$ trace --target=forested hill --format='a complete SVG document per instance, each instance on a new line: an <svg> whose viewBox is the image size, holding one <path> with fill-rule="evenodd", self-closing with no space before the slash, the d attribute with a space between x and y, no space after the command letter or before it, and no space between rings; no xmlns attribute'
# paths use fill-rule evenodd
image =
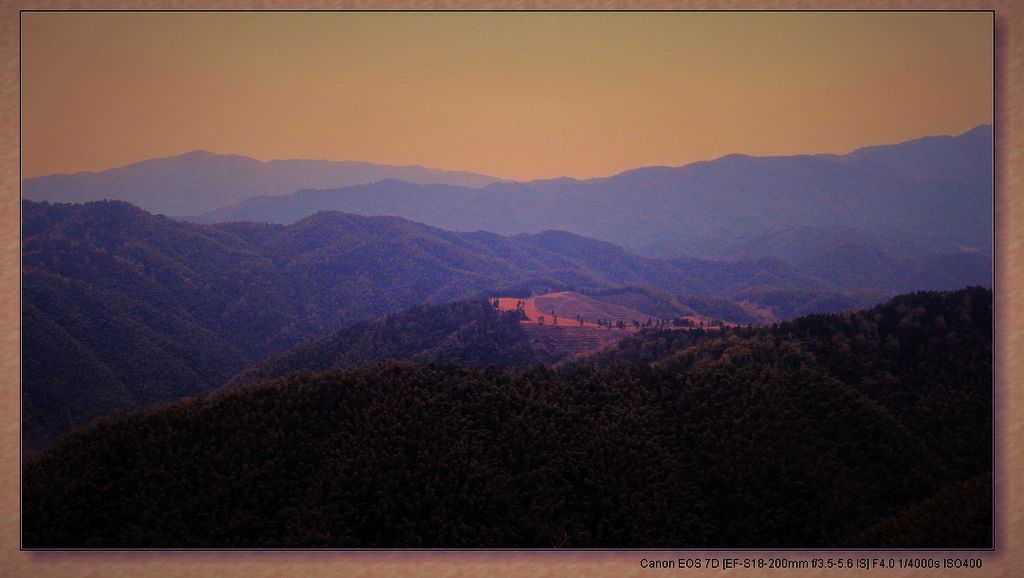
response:
<svg viewBox="0 0 1024 578"><path fill-rule="evenodd" d="M626 338L608 350L590 357L586 363L598 366L631 366L644 363L659 369L712 362L718 364L756 366L786 362L816 366L885 408L905 427L914 432L936 454L962 474L975 473L991 468L991 455L981 452L972 454L968 464L960 450L965 446L979 448L991 444L991 430L977 425L991 422L992 364L992 290L975 287L953 292L924 292L899 296L886 304L867 311L811 315L773 326L732 332L722 336L702 337L700 333L684 332L647 333Z"/></svg>
<svg viewBox="0 0 1024 578"><path fill-rule="evenodd" d="M155 409L107 417L65 437L24 466L23 537L25 547L752 547L876 547L985 548L991 546L992 366L992 291L973 287L955 292L906 294L870 311L808 317L779 325L707 335L653 331L623 342L618 353L563 369L482 370L404 362L338 372L293 375Z"/></svg>
<svg viewBox="0 0 1024 578"><path fill-rule="evenodd" d="M479 369L489 364L512 367L545 361L531 350L526 333L522 330L517 317L510 313L499 313L485 299L437 305L425 305L397 312L375 320L361 322L329 335L301 344L285 353L252 366L231 380L230 386L259 382L297 372L319 372L363 366L386 360L402 360L443 363L456 363Z"/></svg>

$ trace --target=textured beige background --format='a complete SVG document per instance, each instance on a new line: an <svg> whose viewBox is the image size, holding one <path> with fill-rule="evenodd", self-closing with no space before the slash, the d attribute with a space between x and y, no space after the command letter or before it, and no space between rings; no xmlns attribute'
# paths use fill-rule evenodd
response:
<svg viewBox="0 0 1024 578"><path fill-rule="evenodd" d="M1024 87L1024 46L1021 4L1010 1L759 1L600 1L567 2L545 1L482 2L457 1L349 2L260 0L12 1L0 3L0 193L0 375L0 497L0 577L15 576L245 576L272 577L318 575L347 576L495 576L604 577L649 574L680 576L757 576L757 571L681 570L644 571L639 565L643 552L23 552L19 550L19 160L19 13L20 9L297 8L468 8L491 7L535 9L570 8L803 9L991 9L996 11L997 71L996 147L997 151L996 221L997 411L997 512L995 552L965 553L985 560L981 571L884 571L886 576L1024 576L1024 467L1021 408L1024 401L1022 351L1021 255L1024 203L1022 185L1024 144L1018 107ZM838 572L800 570L772 570L770 576L836 576ZM699 553L647 553L652 558L670 559ZM756 552L702 553L702 555L755 556ZM793 560L811 555L794 552L784 554ZM875 556L900 556L899 552L877 552ZM929 558L946 555L928 552Z"/></svg>

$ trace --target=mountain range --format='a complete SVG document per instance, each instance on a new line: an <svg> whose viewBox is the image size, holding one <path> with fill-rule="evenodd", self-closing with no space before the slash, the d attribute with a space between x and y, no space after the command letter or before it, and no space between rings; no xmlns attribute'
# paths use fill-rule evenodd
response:
<svg viewBox="0 0 1024 578"><path fill-rule="evenodd" d="M992 275L989 257L975 253L936 255L927 262L914 262L876 250L849 248L846 257L812 261L799 268L776 260L718 262L695 259L653 259L637 255L608 243L557 231L506 237L486 232L457 233L391 217L366 217L333 212L318 213L291 225L244 223L192 224L149 213L119 200L81 204L52 204L23 201L23 263L25 432L29 447L41 447L60 432L114 408L148 405L212 390L251 363L347 325L425 303L443 303L497 292L530 294L533 289L608 289L630 284L651 286L678 296L697 313L739 322L778 320L816 311L832 311L872 305L895 291L987 285Z"/></svg>
<svg viewBox="0 0 1024 578"><path fill-rule="evenodd" d="M396 166L350 161L297 160L276 160L264 162L238 155L223 155L198 150L175 156L148 160L104 171L46 175L22 180L22 194L25 199L56 202L83 202L103 200L124 200L154 213L177 217L213 210L258 196L281 195L308 188L330 188L363 184L396 178L410 183L440 183L465 186L484 186L500 179L467 172L430 169L417 166Z"/></svg>
<svg viewBox="0 0 1024 578"><path fill-rule="evenodd" d="M256 197L190 218L197 222L247 221L289 223L324 209L369 215L394 215L455 231L485 230L505 234L563 230L614 243L648 256L665 257L691 256L737 259L773 257L796 263L840 244L861 243L904 254L971 250L991 255L992 191L992 127L984 124L957 137L927 137L895 145L864 148L845 155L766 157L734 155L678 167L644 167L606 178L579 180L567 178L516 183L498 182L476 188L438 184L415 184L396 180L332 189L301 190L288 195Z"/></svg>
<svg viewBox="0 0 1024 578"><path fill-rule="evenodd" d="M893 145L866 147L844 155L823 154L781 157L758 157L736 154L677 167L643 167L609 177L580 180L569 178L514 182L471 173L346 162L296 160L261 162L246 157L197 151L95 173L59 174L23 180L23 198L56 202L80 202L105 199L125 200L148 211L201 223L247 221L289 224L326 209L356 214L397 216L453 231L488 231L505 235L560 230L607 241L652 258L692 257L740 260L775 257L795 265L839 245L859 244L906 256L963 250L992 255L993 133L991 125L981 125L958 136L930 136Z"/></svg>

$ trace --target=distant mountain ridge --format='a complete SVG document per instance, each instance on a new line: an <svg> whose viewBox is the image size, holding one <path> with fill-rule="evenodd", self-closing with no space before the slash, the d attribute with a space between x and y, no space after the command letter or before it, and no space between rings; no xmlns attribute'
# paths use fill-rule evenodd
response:
<svg viewBox="0 0 1024 578"><path fill-rule="evenodd" d="M39 201L62 202L83 202L103 200L124 200L151 212L176 217L203 213L261 195L281 195L308 188L330 188L363 184L389 179L399 179L415 183L439 183L477 187L496 182L497 178L468 172L431 169L418 166L396 166L353 161L295 160L275 160L264 162L240 155L224 155L198 150L179 155L148 160L99 172L82 172L74 174L56 174L25 179L22 184L23 198Z"/></svg>
<svg viewBox="0 0 1024 578"><path fill-rule="evenodd" d="M334 189L309 189L282 196L254 198L192 218L196 222L248 221L286 223L325 209L368 215L395 215L454 231L487 230L501 234L530 233L556 229L608 241L645 255L657 257L696 256L715 259L773 257L796 263L856 237L858 243L883 247L902 254L967 249L992 254L992 127L984 124L959 136L927 137L898 144L863 148L845 155L810 155L783 157L756 157L735 154L679 167L638 168L605 178L578 180L566 178L525 182L499 182L476 188L435 184L420 185L394 180ZM790 241L766 249L758 240L766 236L787 237Z"/></svg>

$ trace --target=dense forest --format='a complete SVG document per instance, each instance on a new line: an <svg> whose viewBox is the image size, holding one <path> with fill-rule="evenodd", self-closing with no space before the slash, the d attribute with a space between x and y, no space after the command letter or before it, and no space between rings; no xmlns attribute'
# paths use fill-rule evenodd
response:
<svg viewBox="0 0 1024 578"><path fill-rule="evenodd" d="M868 311L813 315L774 325L716 332L651 330L626 338L613 349L565 367L478 367L405 361L323 373L302 372L156 408L108 416L67 435L24 465L23 544L27 547L722 547L900 547L986 548L992 545L992 292L986 288L971 289L903 295Z"/></svg>

